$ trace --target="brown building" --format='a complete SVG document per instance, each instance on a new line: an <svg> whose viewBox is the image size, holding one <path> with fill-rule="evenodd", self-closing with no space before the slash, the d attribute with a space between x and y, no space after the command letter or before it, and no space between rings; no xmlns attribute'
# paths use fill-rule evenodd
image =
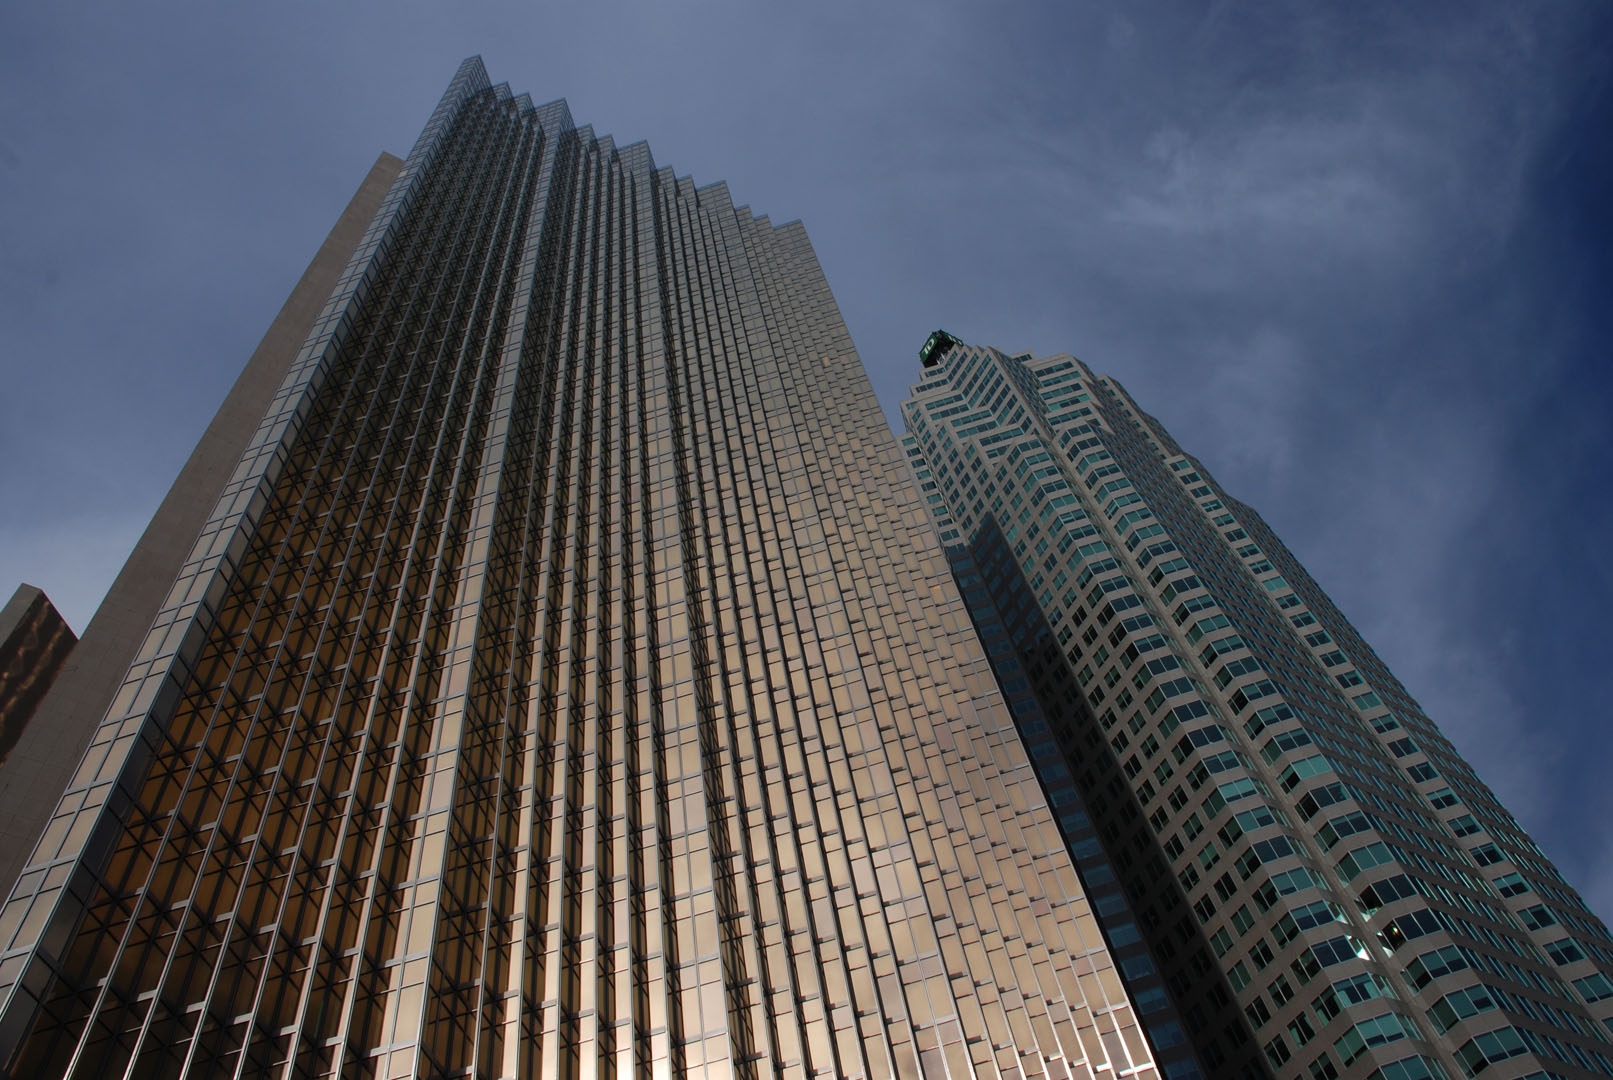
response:
<svg viewBox="0 0 1613 1080"><path fill-rule="evenodd" d="M34 586L22 584L0 612L0 776L4 775L4 764L77 641L75 635L44 593Z"/></svg>

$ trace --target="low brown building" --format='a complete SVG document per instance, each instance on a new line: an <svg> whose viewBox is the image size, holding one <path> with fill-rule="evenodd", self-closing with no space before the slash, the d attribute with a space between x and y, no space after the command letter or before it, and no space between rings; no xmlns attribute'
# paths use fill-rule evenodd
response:
<svg viewBox="0 0 1613 1080"><path fill-rule="evenodd" d="M75 634L44 593L34 585L21 584L0 613L0 767L4 766L7 757L77 641Z"/></svg>

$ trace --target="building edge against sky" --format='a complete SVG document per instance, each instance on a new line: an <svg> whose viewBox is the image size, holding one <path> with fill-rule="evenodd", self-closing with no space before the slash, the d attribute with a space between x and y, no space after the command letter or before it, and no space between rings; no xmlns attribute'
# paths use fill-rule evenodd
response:
<svg viewBox="0 0 1613 1080"><path fill-rule="evenodd" d="M1252 508L1230 497L1118 384L1065 354L1040 359L967 344L938 330L921 350L922 375L904 406L904 448L984 636L1007 635L1032 694L1008 694L1050 792L1075 781L1070 803L1092 819L1202 1059L1216 1071L1270 1067L1283 1075L1411 1078L1433 1076L1613 1075L1613 942L1603 926Z"/></svg>
<svg viewBox="0 0 1613 1080"><path fill-rule="evenodd" d="M1160 1072L910 478L800 224L779 227L654 164L644 144L623 147L488 79L478 58L463 64L405 163L383 156L260 347L94 621L49 700L60 747L30 747L43 773L12 802L49 797L0 918L0 1064L12 1075L417 1075L1158 1076ZM1178 1049L1171 1075L1198 1072Z"/></svg>
<svg viewBox="0 0 1613 1080"><path fill-rule="evenodd" d="M8 759L16 766L0 773L0 891L9 893L80 761L194 543L271 400L402 165L394 155L382 153L309 264L203 434L50 687Z"/></svg>

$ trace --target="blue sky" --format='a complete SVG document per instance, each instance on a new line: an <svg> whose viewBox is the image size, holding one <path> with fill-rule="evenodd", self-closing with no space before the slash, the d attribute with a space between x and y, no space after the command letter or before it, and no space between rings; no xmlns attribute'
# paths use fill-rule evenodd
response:
<svg viewBox="0 0 1613 1080"><path fill-rule="evenodd" d="M726 178L735 197L780 221L803 218L888 414L894 416L930 328L1014 350L1069 351L1121 380L1236 495L1257 506L1602 916L1613 919L1613 714L1599 674L1609 660L1608 476L1613 475L1613 292L1612 10L1595 3L1251 5L927 4L878 5L596 4L559 16L536 4L478 6L8 4L0 17L0 592L25 579L44 588L80 630L228 386L377 151L406 152L461 58L480 52L493 76L540 100L566 96L576 116L703 182Z"/></svg>

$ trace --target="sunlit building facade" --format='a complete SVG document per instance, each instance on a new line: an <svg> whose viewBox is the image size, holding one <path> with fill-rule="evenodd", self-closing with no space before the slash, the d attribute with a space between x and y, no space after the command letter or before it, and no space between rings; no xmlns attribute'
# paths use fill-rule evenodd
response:
<svg viewBox="0 0 1613 1080"><path fill-rule="evenodd" d="M801 225L774 224L654 164L644 144L622 146L496 85L474 59L461 68L406 162L378 163L373 202L348 208L349 249L232 451L209 451L218 482L97 710L0 915L0 1063L11 1077L1046 1077L1156 1077L1162 1074L917 495Z"/></svg>
<svg viewBox="0 0 1613 1080"><path fill-rule="evenodd" d="M952 553L976 621L1009 637L1036 710L1026 736L1048 792L1070 787L1092 822L1201 1059L1215 1076L1422 1078L1613 1076L1613 939L1254 510L1232 498L1117 383L1070 356L1011 355L936 332L922 351L922 374L904 408L904 446L941 540Z"/></svg>

